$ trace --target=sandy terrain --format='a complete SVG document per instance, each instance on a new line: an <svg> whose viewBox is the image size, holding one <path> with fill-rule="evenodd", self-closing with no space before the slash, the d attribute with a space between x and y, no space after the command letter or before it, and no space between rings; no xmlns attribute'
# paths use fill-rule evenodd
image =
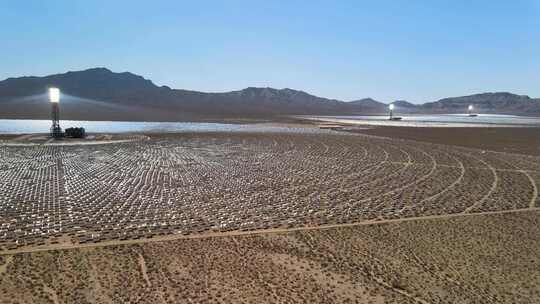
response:
<svg viewBox="0 0 540 304"><path fill-rule="evenodd" d="M355 130L354 132L379 136L428 142L432 143L452 145L482 149L494 151L526 154L529 155L540 155L540 128L503 128L499 127L493 128L445 128L441 127L437 128L394 127L386 127L382 126Z"/></svg>
<svg viewBox="0 0 540 304"><path fill-rule="evenodd" d="M509 214L466 216L359 226L253 235L202 238L149 243L6 255L0 256L0 303L537 303L540 299L540 247L540 215L538 211L526 211Z"/></svg>

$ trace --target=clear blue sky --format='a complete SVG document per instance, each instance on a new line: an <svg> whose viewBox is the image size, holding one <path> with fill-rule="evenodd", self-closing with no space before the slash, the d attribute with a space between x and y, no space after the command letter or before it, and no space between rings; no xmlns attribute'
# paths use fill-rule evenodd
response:
<svg viewBox="0 0 540 304"><path fill-rule="evenodd" d="M254 1L117 1L87 0L9 1L0 1L0 79L14 76L43 75L100 66L119 72L128 71L145 76L160 85L206 91L227 91L252 86L290 87L326 97L351 100L369 96L386 102L401 98L418 103L446 97L489 91L508 91L540 98L540 0L477 1L473 0L423 1Z"/></svg>

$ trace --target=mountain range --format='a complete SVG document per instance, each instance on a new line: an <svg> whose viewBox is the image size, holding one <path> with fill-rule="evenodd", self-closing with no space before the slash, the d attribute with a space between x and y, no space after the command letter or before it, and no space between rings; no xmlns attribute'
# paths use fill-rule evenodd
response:
<svg viewBox="0 0 540 304"><path fill-rule="evenodd" d="M387 112L387 104L368 98L348 102L315 96L299 90L249 87L242 90L219 93L210 93L170 88L166 86L157 86L153 82L142 77L128 72L116 73L104 68L95 68L86 70L70 72L42 77L27 77L9 78L0 82L0 118L15 118L48 119L50 107L47 101L47 87L58 87L62 90L61 110L63 119L100 120L171 121L208 120L223 118L269 118L281 115L344 115L381 114ZM535 99L525 96L503 92L501 93L485 93L459 97L446 98L433 102L417 105L401 100L394 102L397 113L463 113L469 104L473 104L478 112L486 113L540 115L540 99Z"/></svg>

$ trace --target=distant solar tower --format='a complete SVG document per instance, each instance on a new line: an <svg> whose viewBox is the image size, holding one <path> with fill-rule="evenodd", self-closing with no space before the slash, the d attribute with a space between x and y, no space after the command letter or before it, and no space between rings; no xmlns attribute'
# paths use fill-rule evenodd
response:
<svg viewBox="0 0 540 304"><path fill-rule="evenodd" d="M51 115L52 124L51 126L50 133L51 137L55 138L59 138L63 137L63 133L59 123L60 117L59 111L60 91L58 88L50 88L49 91L49 100L52 106Z"/></svg>
<svg viewBox="0 0 540 304"><path fill-rule="evenodd" d="M389 108L389 119L392 120L393 118L393 116L394 104L390 104L388 108Z"/></svg>

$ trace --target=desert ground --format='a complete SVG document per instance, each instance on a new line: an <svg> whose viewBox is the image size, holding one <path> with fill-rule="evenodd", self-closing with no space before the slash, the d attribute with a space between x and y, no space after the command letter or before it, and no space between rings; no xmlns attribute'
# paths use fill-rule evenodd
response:
<svg viewBox="0 0 540 304"><path fill-rule="evenodd" d="M536 303L540 301L539 207L540 157L519 151L514 153L397 138L302 128L289 132L205 132L133 135L120 138L102 137L95 144L53 144L16 136L3 136L0 146L0 302L16 303L349 303Z"/></svg>
<svg viewBox="0 0 540 304"><path fill-rule="evenodd" d="M416 127L396 127L379 126L370 128L357 128L354 132L371 135L413 140L433 143L460 146L502 152L523 154L540 156L540 128L536 127L463 127L456 128L452 127L420 128Z"/></svg>
<svg viewBox="0 0 540 304"><path fill-rule="evenodd" d="M430 219L347 227L249 235L200 238L27 253L0 256L0 303L537 303L540 298L540 214L537 210L513 213Z"/></svg>

